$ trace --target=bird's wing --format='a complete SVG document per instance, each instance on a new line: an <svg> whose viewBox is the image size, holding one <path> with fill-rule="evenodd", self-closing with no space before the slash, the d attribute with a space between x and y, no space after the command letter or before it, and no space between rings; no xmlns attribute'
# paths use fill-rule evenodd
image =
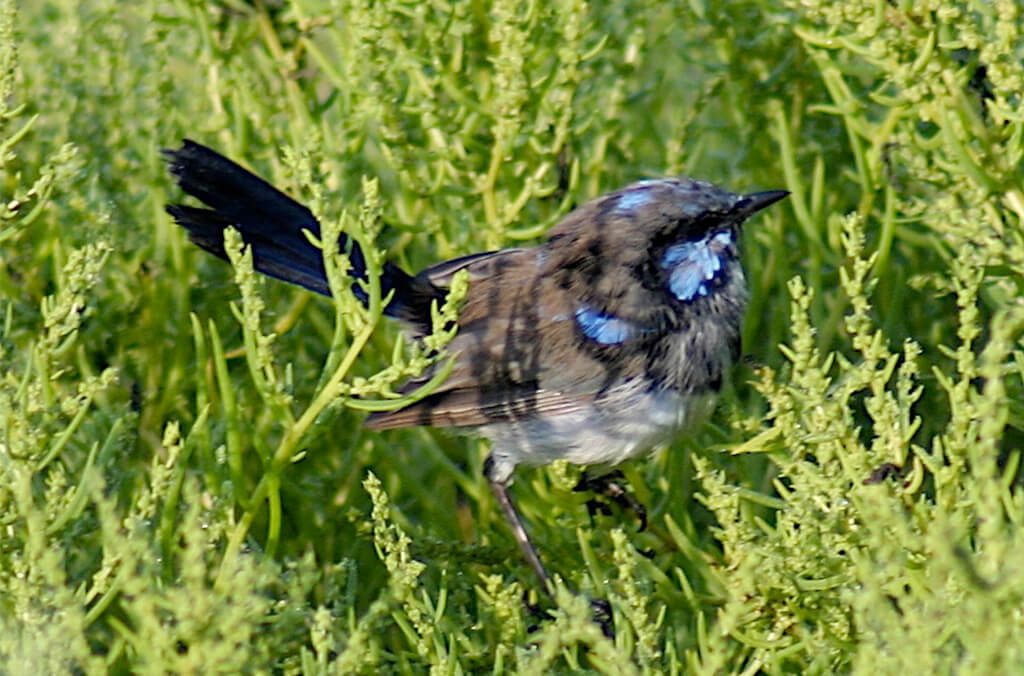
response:
<svg viewBox="0 0 1024 676"><path fill-rule="evenodd" d="M448 348L456 356L453 371L437 390L420 401L396 411L376 413L367 418L367 426L377 429L422 425L439 426L475 426L571 412L592 404L610 385L643 370L642 351L637 346L641 331L630 332L630 322L596 313L580 314L578 301L565 289L559 288L558 276L545 272L545 249L538 247L480 254L435 266L420 275L436 274L438 279L450 278L456 269L467 269L472 282L458 320L459 332Z"/></svg>

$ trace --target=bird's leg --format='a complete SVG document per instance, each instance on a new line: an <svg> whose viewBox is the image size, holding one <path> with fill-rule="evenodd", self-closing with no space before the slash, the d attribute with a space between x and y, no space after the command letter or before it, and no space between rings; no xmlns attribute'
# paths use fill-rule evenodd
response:
<svg viewBox="0 0 1024 676"><path fill-rule="evenodd" d="M507 520L524 556L539 580L545 593L553 600L554 588L549 575L543 565L537 551L531 541L520 516L514 505L508 492L508 478L493 473L495 465L490 456L485 462L484 471L493 493ZM614 638L614 631L612 610L609 602L605 599L595 598L590 601L594 621L598 624L606 637ZM538 607L525 603L527 610L534 616L549 615L540 611Z"/></svg>
<svg viewBox="0 0 1024 676"><path fill-rule="evenodd" d="M631 494L626 490L623 472L617 470L595 477L590 477L585 470L578 483L574 488L574 492L591 492L604 497L635 514L640 522L640 531L645 530L647 525L647 515L646 508ZM597 512L609 514L607 506L595 498L586 502L588 512L592 515Z"/></svg>
<svg viewBox="0 0 1024 676"><path fill-rule="evenodd" d="M500 506L517 542L527 561L533 569L546 593L551 594L552 590L550 578L540 559L538 554L529 537L522 521L514 505L508 492L507 482L497 481L488 477L488 481L497 501Z"/></svg>
<svg viewBox="0 0 1024 676"><path fill-rule="evenodd" d="M543 590L551 597L554 591L550 577L545 569L508 492L508 485L511 479L511 471L501 471L492 454L486 458L484 465L483 472L524 556L541 583Z"/></svg>

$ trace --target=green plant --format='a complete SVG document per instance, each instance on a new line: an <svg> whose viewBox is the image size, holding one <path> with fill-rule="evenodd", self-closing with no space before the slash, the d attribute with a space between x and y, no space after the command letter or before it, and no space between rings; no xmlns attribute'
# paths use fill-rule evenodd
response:
<svg viewBox="0 0 1024 676"><path fill-rule="evenodd" d="M5 672L564 673L1014 672L1021 669L1021 375L1023 65L1022 13L1014 2L805 2L428 3L405 1L41 2L16 5L0 1L0 242L0 520L0 670ZM481 478L482 444L427 430L365 433L354 394L391 401L393 385L429 359L380 320L378 288L367 311L344 292L328 302L253 275L244 250L232 239L233 269L195 252L162 210L174 192L158 151L189 135L241 160L312 206L330 243L340 228L359 239L374 266L386 257L412 269L452 256L538 238L576 203L640 177L682 172L741 189L787 187L791 206L763 216L746 234L745 259L754 295L743 338L747 356L710 425L624 471L652 518L644 534L616 517L588 517L569 465L522 472L514 489L540 549L564 582L552 603L539 597ZM589 597L609 599L617 632L610 639L589 619ZM335 288L344 273L344 252L326 252Z"/></svg>

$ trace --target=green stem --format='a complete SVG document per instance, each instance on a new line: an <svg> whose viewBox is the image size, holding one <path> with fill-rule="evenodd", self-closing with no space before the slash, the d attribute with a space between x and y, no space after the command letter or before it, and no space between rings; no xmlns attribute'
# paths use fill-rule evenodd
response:
<svg viewBox="0 0 1024 676"><path fill-rule="evenodd" d="M272 558L276 551L280 536L281 516L280 477L278 474L270 474L268 478L267 498L269 515L268 522L268 531L265 551L268 558Z"/></svg>
<svg viewBox="0 0 1024 676"><path fill-rule="evenodd" d="M380 313L370 311L371 320L355 338L343 361L303 414L287 432L276 449L269 468L260 480L247 501L248 506L232 532L225 550L215 586L220 587L228 570L227 564L236 557L258 511L259 507L265 498L270 498L272 540L268 540L268 549L275 545L278 533L275 529L274 501L278 501L277 530L280 524L279 499L272 496L279 486L281 470L291 461L300 443L317 418L339 395L340 385L347 376L356 359L374 332Z"/></svg>

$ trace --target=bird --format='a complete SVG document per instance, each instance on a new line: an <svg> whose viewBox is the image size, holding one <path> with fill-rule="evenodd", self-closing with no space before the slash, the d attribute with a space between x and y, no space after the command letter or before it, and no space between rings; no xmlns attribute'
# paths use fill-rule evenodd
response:
<svg viewBox="0 0 1024 676"><path fill-rule="evenodd" d="M536 245L476 253L435 264L413 275L388 261L379 272L382 296L392 296L383 313L398 320L414 338L431 333L431 305L443 302L455 274L465 270L470 283L457 317L457 333L447 348L454 361L450 374L430 395L396 410L371 413L364 425L375 430L421 426L442 427L480 435L491 442L482 471L524 557L547 592L552 581L508 491L518 465L541 466L561 459L580 466L609 466L651 452L706 417L740 351L741 326L750 295L739 256L743 221L790 194L785 189L738 194L701 180L671 177L642 180L595 198L570 212ZM321 250L306 234L320 238L320 225L310 210L262 179L205 145L186 139L178 149L162 151L171 174L182 191L205 205L167 204L166 211L198 247L225 260L224 230L234 227L251 250L256 271L329 297L330 293ZM342 234L338 250L348 251L353 294L366 303L365 290L355 280L367 280L365 257L358 245Z"/></svg>

